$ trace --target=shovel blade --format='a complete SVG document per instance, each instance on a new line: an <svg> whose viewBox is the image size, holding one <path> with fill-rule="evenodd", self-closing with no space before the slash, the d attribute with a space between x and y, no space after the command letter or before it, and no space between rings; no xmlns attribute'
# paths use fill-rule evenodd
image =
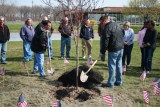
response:
<svg viewBox="0 0 160 107"><path fill-rule="evenodd" d="M80 77L81 82L86 82L88 78L88 77L84 71L82 71Z"/></svg>
<svg viewBox="0 0 160 107"><path fill-rule="evenodd" d="M50 70L47 70L48 74L52 75L55 71L52 67Z"/></svg>

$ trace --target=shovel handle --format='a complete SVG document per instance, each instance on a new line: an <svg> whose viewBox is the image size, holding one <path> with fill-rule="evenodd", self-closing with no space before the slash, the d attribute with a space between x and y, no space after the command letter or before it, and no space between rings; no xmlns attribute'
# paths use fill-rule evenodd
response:
<svg viewBox="0 0 160 107"><path fill-rule="evenodd" d="M87 74L93 67L97 62L97 60L95 61L94 62L91 66L87 71L87 72L84 73Z"/></svg>
<svg viewBox="0 0 160 107"><path fill-rule="evenodd" d="M97 62L97 61L100 57L101 55L99 53L97 60L95 60L93 64L91 66L87 71L87 72L84 73L87 74L93 67Z"/></svg>

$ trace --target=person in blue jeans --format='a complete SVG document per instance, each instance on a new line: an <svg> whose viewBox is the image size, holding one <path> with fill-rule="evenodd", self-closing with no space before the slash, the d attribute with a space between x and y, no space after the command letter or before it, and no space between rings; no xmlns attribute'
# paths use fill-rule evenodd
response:
<svg viewBox="0 0 160 107"><path fill-rule="evenodd" d="M32 19L28 18L25 22L24 26L21 28L20 32L20 36L23 41L23 49L24 57L24 61L27 62L32 60L32 57L31 44L32 39L35 33L34 27L32 25Z"/></svg>
<svg viewBox="0 0 160 107"><path fill-rule="evenodd" d="M132 28L130 28L130 22L125 22L123 26L124 26L124 36L123 40L124 44L124 50L122 59L123 71L124 72L126 72L126 64L127 66L130 65L131 59L131 55L133 47L134 39L134 32ZM127 58L127 62L126 60Z"/></svg>
<svg viewBox="0 0 160 107"><path fill-rule="evenodd" d="M53 33L54 30L52 26L51 27L51 28L48 33L49 41L49 45L50 53L50 57L52 60L56 59L54 57L52 46L53 43L51 37ZM43 19L35 28L35 30L36 32L39 28L40 30L43 25L42 22L43 21L48 20L48 17L44 16Z"/></svg>
<svg viewBox="0 0 160 107"><path fill-rule="evenodd" d="M104 86L111 88L113 88L115 84L115 86L121 86L122 84L122 62L123 50L124 46L123 41L124 32L120 25L119 25L115 22L111 22L109 16L105 16L103 20L104 20L105 25L105 29L103 34L102 37L102 46L100 51L102 55L103 54L108 50L108 62L109 72L109 76L107 84ZM116 71L116 79L114 82L115 73Z"/></svg>
<svg viewBox="0 0 160 107"><path fill-rule="evenodd" d="M34 62L33 73L36 73L36 71L39 71L40 77L45 77L46 75L45 76L44 65L44 52L45 54L47 47L48 49L48 33L51 28L51 22L47 20L43 21L42 22L43 26L37 31L36 31L31 44L31 48L34 53Z"/></svg>
<svg viewBox="0 0 160 107"><path fill-rule="evenodd" d="M72 29L71 24L70 26L68 19L69 21L68 17L65 17L62 21L62 22L59 27L58 30L61 34L61 57L59 58L64 58L65 57L64 53L65 49L66 46L66 54L66 58L70 58L71 43L71 36L70 38L72 31Z"/></svg>
<svg viewBox="0 0 160 107"><path fill-rule="evenodd" d="M10 32L8 26L4 24L4 17L2 16L0 16L0 46L1 60L1 64L6 64L6 59L7 45L8 40L9 42L10 36Z"/></svg>
<svg viewBox="0 0 160 107"><path fill-rule="evenodd" d="M143 71L146 71L147 73L151 72L152 68L152 59L154 52L155 48L156 50L156 45L157 31L154 27L155 27L155 22L153 20L149 20L148 22L147 20L147 30L143 39L143 43L142 44L144 48L143 52L144 58L144 64Z"/></svg>

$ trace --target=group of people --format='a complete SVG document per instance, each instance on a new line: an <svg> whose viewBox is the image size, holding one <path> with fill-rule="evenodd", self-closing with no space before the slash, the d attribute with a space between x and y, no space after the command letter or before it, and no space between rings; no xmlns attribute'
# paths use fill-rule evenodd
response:
<svg viewBox="0 0 160 107"><path fill-rule="evenodd" d="M108 81L106 85L107 87L120 86L122 85L122 73L126 71L126 67L130 65L131 60L131 56L134 40L134 32L132 28L130 28L130 22L125 22L123 27L118 24L110 19L108 15L100 17L100 23L98 27L98 33L100 37L100 52L101 60L105 62L105 53L108 49L108 58L109 76ZM34 52L34 62L33 73L39 72L40 76L42 77L46 76L44 69L44 53L48 48L50 53L49 56L52 59L54 59L51 36L53 32L52 24L45 16L42 21L34 28L32 24L32 19L28 18L25 22L24 26L20 30L20 37L22 38L23 42L24 61L27 62L32 60L32 52ZM153 20L147 20L144 24L143 28L138 32L138 43L140 47L142 55L141 66L143 71L148 72L152 71L152 61L153 53L155 49L156 45L156 41L157 31L154 29L155 23ZM92 58L92 41L94 37L94 31L89 19L84 19L84 23L81 27L80 32L80 37L82 41L82 59L88 58L90 65L93 63ZM66 15L63 19L58 29L61 34L61 39L60 58L70 58L71 42L71 37L73 30L73 26L69 23L69 19ZM10 33L8 27L4 23L4 17L0 16L0 39L1 59L1 63L6 65L6 56L7 42L10 38ZM116 80L114 81L115 71L116 73ZM66 52L65 50L66 47Z"/></svg>
<svg viewBox="0 0 160 107"><path fill-rule="evenodd" d="M156 48L156 42L157 34L157 30L153 27L155 27L155 22L153 20L149 20L144 22L144 26L142 28L138 33L138 42L141 52L141 65L142 71L147 72L147 73L151 72L152 68L152 60L153 54Z"/></svg>
<svg viewBox="0 0 160 107"><path fill-rule="evenodd" d="M20 30L19 34L23 42L23 48L24 62L28 62L33 60L32 57L33 51L34 53L34 60L33 73L36 73L38 70L40 75L42 77L46 76L45 75L44 66L44 54L48 48L49 50L49 57L52 59L54 59L53 51L52 46L52 41L51 36L53 32L52 24L51 23L48 19L47 17L44 17L42 21L35 27L31 24L33 23L31 18L28 18ZM69 22L69 20L67 16L63 18L58 30L61 34L61 39L60 58L70 58L71 42L71 35L73 31L73 27ZM80 36L81 40L82 38L82 55L83 59L85 59L87 55L88 57L90 65L91 63L92 65L92 57L91 53L92 45L92 40L94 37L93 28L94 27L90 26L90 21L91 20L87 19L84 21L84 25L81 27ZM1 64L6 64L6 58L7 44L7 40L8 42L10 38L10 34L9 29L4 23L4 17L1 16L0 19L0 39L1 59ZM66 49L66 55L65 52L65 47ZM88 56L87 54L87 49L88 50Z"/></svg>
<svg viewBox="0 0 160 107"><path fill-rule="evenodd" d="M98 29L98 33L100 37L100 47L101 59L102 61L105 60L105 53L107 49L108 51L108 59L109 77L107 83L105 86L111 88L115 86L121 86L122 84L122 73L126 72L126 67L130 65L131 60L131 56L134 40L134 32L132 28L130 28L130 22L125 22L123 26L123 28L115 22L110 20L110 17L108 16L102 16L100 19L100 23ZM156 42L157 32L154 27L155 26L155 22L152 20L147 20L149 21L145 21L144 24L143 28L138 32L138 44L139 44L142 56L141 61L141 65L142 71L147 73L151 72L152 68L152 59L154 51L156 47ZM114 82L115 73L116 71L116 79Z"/></svg>

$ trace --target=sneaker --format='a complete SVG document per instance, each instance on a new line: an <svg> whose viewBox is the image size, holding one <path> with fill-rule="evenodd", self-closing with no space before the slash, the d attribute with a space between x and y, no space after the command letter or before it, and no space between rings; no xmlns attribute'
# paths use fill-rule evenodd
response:
<svg viewBox="0 0 160 107"><path fill-rule="evenodd" d="M81 57L84 59L87 57L85 56Z"/></svg>
<svg viewBox="0 0 160 107"><path fill-rule="evenodd" d="M29 61L33 61L33 59L29 59Z"/></svg>
<svg viewBox="0 0 160 107"><path fill-rule="evenodd" d="M64 59L63 55L62 57L61 55L60 59Z"/></svg>
<svg viewBox="0 0 160 107"><path fill-rule="evenodd" d="M146 71L147 74L151 73L149 72L151 71Z"/></svg>
<svg viewBox="0 0 160 107"><path fill-rule="evenodd" d="M5 62L1 62L1 64L8 64Z"/></svg>
<svg viewBox="0 0 160 107"><path fill-rule="evenodd" d="M38 73L38 70L34 70L33 69L32 74L34 74Z"/></svg>
<svg viewBox="0 0 160 107"><path fill-rule="evenodd" d="M66 56L66 58L70 58L70 56Z"/></svg>
<svg viewBox="0 0 160 107"><path fill-rule="evenodd" d="M53 60L56 58L52 57L50 58Z"/></svg>
<svg viewBox="0 0 160 107"><path fill-rule="evenodd" d="M92 59L93 58L89 57L88 62L89 65L92 65L93 63Z"/></svg>
<svg viewBox="0 0 160 107"><path fill-rule="evenodd" d="M114 88L114 86L112 85L108 85L107 83L106 87L109 88Z"/></svg>
<svg viewBox="0 0 160 107"><path fill-rule="evenodd" d="M113 84L116 86L120 86L123 85L116 82Z"/></svg>
<svg viewBox="0 0 160 107"><path fill-rule="evenodd" d="M123 68L123 72L126 72L126 65L124 65Z"/></svg>

